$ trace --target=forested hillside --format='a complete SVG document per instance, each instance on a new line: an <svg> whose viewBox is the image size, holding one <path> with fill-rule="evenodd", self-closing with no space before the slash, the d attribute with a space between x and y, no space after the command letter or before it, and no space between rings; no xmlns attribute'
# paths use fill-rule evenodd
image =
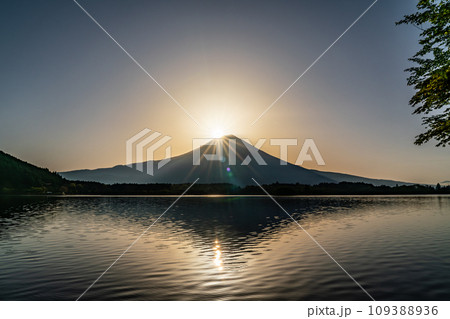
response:
<svg viewBox="0 0 450 319"><path fill-rule="evenodd" d="M39 193L60 192L61 186L66 182L61 176L56 173L51 172L47 169L38 167L18 159L10 155L0 151L0 193Z"/></svg>

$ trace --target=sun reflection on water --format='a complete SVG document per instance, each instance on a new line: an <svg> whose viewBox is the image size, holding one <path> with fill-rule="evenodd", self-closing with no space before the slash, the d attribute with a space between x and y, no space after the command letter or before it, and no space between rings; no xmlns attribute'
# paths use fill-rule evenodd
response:
<svg viewBox="0 0 450 319"><path fill-rule="evenodd" d="M215 241L215 245L213 248L214 252L215 250L214 264L220 271L223 270L223 262L221 256L222 256L222 252L220 249L220 245L218 241L218 240Z"/></svg>

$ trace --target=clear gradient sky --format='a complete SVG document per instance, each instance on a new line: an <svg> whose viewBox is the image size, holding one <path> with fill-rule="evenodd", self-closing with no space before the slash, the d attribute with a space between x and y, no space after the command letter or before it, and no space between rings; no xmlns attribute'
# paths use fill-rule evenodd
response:
<svg viewBox="0 0 450 319"><path fill-rule="evenodd" d="M381 0L294 85L256 125L249 125L373 2L360 0L258 1L123 1L79 0L81 4L202 124L200 128L101 30L70 0L25 1L17 0L1 3L0 32L2 40L0 83L0 149L29 162L56 171L114 166L125 162L125 140L146 127L174 137L171 143L174 156L189 151L194 137L209 137L211 129L222 128L225 133L256 140L260 138L313 138L327 165L322 167L306 163L305 167L372 177L427 183L450 180L450 150L429 145L414 146L414 136L422 131L420 118L412 115L408 101L414 90L406 86L406 74L403 70L411 64L406 60L417 51L419 30L411 26L395 26L395 21L415 10L415 0ZM266 145L263 149L278 157L279 150ZM300 146L290 152L289 160L295 162Z"/></svg>

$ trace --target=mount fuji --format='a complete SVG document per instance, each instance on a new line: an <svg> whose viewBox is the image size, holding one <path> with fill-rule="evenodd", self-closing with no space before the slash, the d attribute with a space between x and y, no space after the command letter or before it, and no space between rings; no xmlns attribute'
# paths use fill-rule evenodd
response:
<svg viewBox="0 0 450 319"><path fill-rule="evenodd" d="M410 183L389 180L373 179L346 174L308 169L289 163L280 164L280 159L256 148L239 138L232 135L228 135L216 140L216 145L204 145L197 149L172 158L166 165L155 171L153 176L146 174L145 169L149 164L156 168L160 161L148 161L141 164L145 172L137 171L135 163L131 167L124 165L119 165L109 168L89 169L60 172L61 176L69 180L101 182L105 184L128 183L144 184L153 183L168 183L173 184L190 183L199 178L198 183L208 184L213 183L228 183L240 186L253 185L253 177L261 184L282 183L295 183L311 185L323 183L360 182L372 184L376 186L383 185L391 186L400 185L406 185ZM235 140L236 165L230 165L226 155L221 161L215 160L207 160L203 154L216 154L217 146L221 146L224 150L228 150L230 146L230 140ZM256 151L267 165L259 165L253 156ZM194 151L201 155L199 165L193 165ZM246 161L247 165L241 164Z"/></svg>

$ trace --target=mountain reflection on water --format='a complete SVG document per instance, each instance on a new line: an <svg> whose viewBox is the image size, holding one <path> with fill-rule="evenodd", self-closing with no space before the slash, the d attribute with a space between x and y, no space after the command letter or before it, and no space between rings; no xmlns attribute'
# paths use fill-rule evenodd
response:
<svg viewBox="0 0 450 319"><path fill-rule="evenodd" d="M82 299L108 300L367 300L367 296L301 231L298 226L267 197L182 197ZM2 197L0 202L0 300L74 300L174 201L175 197ZM378 300L445 299L449 297L450 271L450 196L432 196L330 197L279 197L279 203L297 220Z"/></svg>

